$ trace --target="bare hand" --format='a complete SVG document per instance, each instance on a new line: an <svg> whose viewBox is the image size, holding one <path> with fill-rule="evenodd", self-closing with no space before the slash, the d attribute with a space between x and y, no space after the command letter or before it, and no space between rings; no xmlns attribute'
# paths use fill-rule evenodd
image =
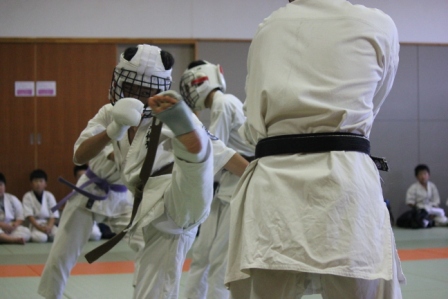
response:
<svg viewBox="0 0 448 299"><path fill-rule="evenodd" d="M14 227L9 224L4 224L2 228L3 231L8 234L12 233L14 229Z"/></svg>
<svg viewBox="0 0 448 299"><path fill-rule="evenodd" d="M37 228L38 230L44 233L47 233L47 226L45 225L39 225Z"/></svg>
<svg viewBox="0 0 448 299"><path fill-rule="evenodd" d="M46 234L49 235L50 235L53 227L53 225L48 225L47 223L46 228Z"/></svg>

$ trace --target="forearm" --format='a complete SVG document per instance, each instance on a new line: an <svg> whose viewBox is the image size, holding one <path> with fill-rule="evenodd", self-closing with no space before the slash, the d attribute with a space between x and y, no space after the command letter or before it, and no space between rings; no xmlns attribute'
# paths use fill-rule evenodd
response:
<svg viewBox="0 0 448 299"><path fill-rule="evenodd" d="M32 226L40 230L41 226L36 220L33 216L28 216L28 218L27 218L29 222L30 222Z"/></svg>
<svg viewBox="0 0 448 299"><path fill-rule="evenodd" d="M232 157L224 166L225 169L238 176L241 177L249 163L246 159L243 158L240 154L236 153L232 156Z"/></svg>
<svg viewBox="0 0 448 299"><path fill-rule="evenodd" d="M18 226L22 225L23 221L24 220L16 220L12 223L14 227L18 227Z"/></svg>
<svg viewBox="0 0 448 299"><path fill-rule="evenodd" d="M411 189L412 187L407 191L405 201L406 205L411 206L411 207L416 205L417 201L417 198L415 192Z"/></svg>
<svg viewBox="0 0 448 299"><path fill-rule="evenodd" d="M74 156L74 160L75 164L79 164L79 165L88 163L89 161L101 152L104 148L111 140L105 131L100 133L87 139L83 142L81 144L77 149Z"/></svg>
<svg viewBox="0 0 448 299"><path fill-rule="evenodd" d="M440 197L437 190L434 192L433 193L433 197L431 198L431 202L434 207L438 207L440 204Z"/></svg>
<svg viewBox="0 0 448 299"><path fill-rule="evenodd" d="M48 219L47 223L47 227L51 227L50 228L54 226L55 220L56 219L52 217Z"/></svg>

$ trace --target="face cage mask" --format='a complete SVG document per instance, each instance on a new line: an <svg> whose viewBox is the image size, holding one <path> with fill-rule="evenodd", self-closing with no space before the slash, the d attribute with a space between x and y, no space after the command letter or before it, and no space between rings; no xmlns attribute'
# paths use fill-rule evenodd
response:
<svg viewBox="0 0 448 299"><path fill-rule="evenodd" d="M195 80L195 76L193 72L187 72L182 76L181 80L180 89L180 93L186 103L191 109L195 109L196 103L199 100L200 96L197 90L197 86L192 85L191 83Z"/></svg>
<svg viewBox="0 0 448 299"><path fill-rule="evenodd" d="M147 91L148 88L157 90L157 94L163 91L169 90L172 82L171 79L159 77L153 75L150 77L150 81L143 81L141 75L137 74L137 72L123 69L114 69L111 86L110 93L110 101L113 106L119 99L124 97L123 89L123 85L125 82L132 86L132 88L126 89L127 94L126 96L138 99L141 98L149 98L151 95L151 93Z"/></svg>

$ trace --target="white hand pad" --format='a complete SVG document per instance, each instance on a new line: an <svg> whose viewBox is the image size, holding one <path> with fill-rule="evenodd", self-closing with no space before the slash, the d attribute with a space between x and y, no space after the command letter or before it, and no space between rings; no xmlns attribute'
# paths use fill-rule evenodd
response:
<svg viewBox="0 0 448 299"><path fill-rule="evenodd" d="M109 124L106 130L107 134L112 140L116 140L118 141L122 139L127 131L130 127L131 126L125 126L121 125L114 121L113 122Z"/></svg>
<svg viewBox="0 0 448 299"><path fill-rule="evenodd" d="M107 126L107 134L111 139L116 140L121 140L124 136L130 126L137 126L140 122L144 106L142 102L136 99L132 98L123 98L116 102L112 110L113 122Z"/></svg>
<svg viewBox="0 0 448 299"><path fill-rule="evenodd" d="M117 101L112 110L112 114L115 122L118 124L130 126L137 126L140 122L144 107L144 104L140 101L136 99L132 98L123 98Z"/></svg>

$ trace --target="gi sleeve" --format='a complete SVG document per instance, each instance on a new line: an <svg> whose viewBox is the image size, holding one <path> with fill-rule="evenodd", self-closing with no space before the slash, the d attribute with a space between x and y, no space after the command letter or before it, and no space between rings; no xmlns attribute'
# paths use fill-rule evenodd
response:
<svg viewBox="0 0 448 299"><path fill-rule="evenodd" d="M13 196L11 196L12 202L14 209L14 220L24 220L24 216L22 203L20 201L17 197Z"/></svg>
<svg viewBox="0 0 448 299"><path fill-rule="evenodd" d="M98 112L88 123L85 129L81 133L75 143L74 148L74 154L78 148L85 140L102 132L106 130L107 126L112 122L112 116L110 112L113 106L111 104L107 104L101 108ZM73 154L73 160L75 164L77 164L75 159Z"/></svg>
<svg viewBox="0 0 448 299"><path fill-rule="evenodd" d="M438 207L440 203L440 198L438 190L435 184L431 184L432 194L431 198L430 199L431 206L436 207Z"/></svg>
<svg viewBox="0 0 448 299"><path fill-rule="evenodd" d="M23 213L25 218L29 217L30 216L34 216L32 200L33 200L32 195L28 191L24 196L22 200L23 208Z"/></svg>

